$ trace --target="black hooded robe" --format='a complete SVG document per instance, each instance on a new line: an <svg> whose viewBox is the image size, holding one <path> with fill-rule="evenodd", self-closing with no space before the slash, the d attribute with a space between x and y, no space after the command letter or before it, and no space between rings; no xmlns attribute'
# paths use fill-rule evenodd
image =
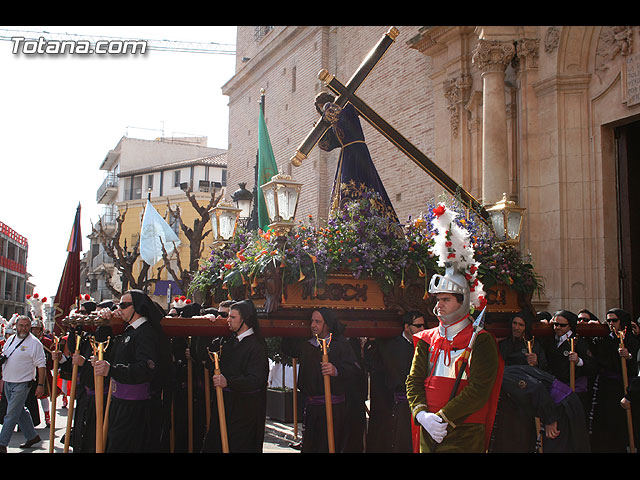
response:
<svg viewBox="0 0 640 480"><path fill-rule="evenodd" d="M307 340L296 338L287 337L282 340L281 348L283 353L299 360L298 388L304 401L302 453L323 453L328 452L328 444L326 410L324 399L324 378L321 371L322 353L321 348L312 342L316 339ZM332 406L334 442L337 453L343 445L345 422L345 403L346 385L356 379L360 369L356 362L356 358L352 348L347 339L341 335L333 335L328 350L329 361L337 368L338 375L330 378L332 401Z"/></svg>
<svg viewBox="0 0 640 480"><path fill-rule="evenodd" d="M244 337L239 342L235 335L223 339L219 358L221 374L227 379L227 387L223 389L223 396L228 445L230 453L261 453L263 448L266 414L266 396L269 368L266 344L258 334L254 333ZM211 422L202 445L201 453L222 453L222 444L216 390L212 389ZM210 362L208 366L210 373L214 373L214 365Z"/></svg>
<svg viewBox="0 0 640 480"><path fill-rule="evenodd" d="M169 411L163 397L163 382L167 379L170 361L170 353L168 341L161 330L160 322L165 312L146 295L139 291L130 291L135 311L148 320L135 328L129 325L115 343L110 371L113 382L112 396L109 414L109 427L106 448L106 453L155 453L166 450L165 433L167 429Z"/></svg>

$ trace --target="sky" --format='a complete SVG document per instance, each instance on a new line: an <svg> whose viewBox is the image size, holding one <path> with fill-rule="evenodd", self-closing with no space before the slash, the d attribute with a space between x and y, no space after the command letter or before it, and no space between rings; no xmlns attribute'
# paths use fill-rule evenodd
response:
<svg viewBox="0 0 640 480"><path fill-rule="evenodd" d="M88 251L89 241L86 236L100 217L103 206L96 204L96 193L107 173L98 169L109 150L115 148L122 136L151 139L161 136L208 136L208 147L227 149L228 143L228 97L222 95L222 86L234 75L235 55L183 53L147 50L146 54L100 55L25 53L24 45L10 41L0 41L0 194L0 220L29 241L27 268L35 292L48 297L55 296L67 256L66 251L77 207L81 205L81 230L83 237L83 252ZM0 26L0 37L12 37L17 34L6 30L41 32L45 40L57 39L56 33L71 33L78 43L100 36L138 39L220 43L227 52L235 50L236 26Z"/></svg>

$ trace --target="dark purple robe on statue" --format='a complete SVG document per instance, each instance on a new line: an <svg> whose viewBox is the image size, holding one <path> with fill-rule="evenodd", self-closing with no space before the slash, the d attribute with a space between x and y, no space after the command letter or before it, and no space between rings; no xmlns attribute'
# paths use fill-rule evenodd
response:
<svg viewBox="0 0 640 480"><path fill-rule="evenodd" d="M340 156L338 160L331 199L331 212L341 207L346 200L357 199L367 190L372 190L380 194L381 208L393 221L398 222L397 216L376 169L365 141L357 110L349 102L340 112L338 121L327 131L318 144L323 151L330 151L336 148L341 148Z"/></svg>

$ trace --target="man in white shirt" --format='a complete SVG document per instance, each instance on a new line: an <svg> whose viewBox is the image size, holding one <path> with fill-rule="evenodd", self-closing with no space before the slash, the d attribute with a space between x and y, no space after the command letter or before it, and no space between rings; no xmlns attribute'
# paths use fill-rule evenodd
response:
<svg viewBox="0 0 640 480"><path fill-rule="evenodd" d="M27 440L20 448L28 448L41 441L35 430L31 417L25 406L25 402L30 391L30 384L34 380L36 369L38 381L36 396L43 396L46 367L46 359L42 343L30 333L31 321L29 317L22 315L17 318L16 325L16 334L12 335L6 342L3 351L4 360L2 367L2 376L4 381L3 392L7 399L7 409L0 434L0 453L6 453L11 436L17 424Z"/></svg>

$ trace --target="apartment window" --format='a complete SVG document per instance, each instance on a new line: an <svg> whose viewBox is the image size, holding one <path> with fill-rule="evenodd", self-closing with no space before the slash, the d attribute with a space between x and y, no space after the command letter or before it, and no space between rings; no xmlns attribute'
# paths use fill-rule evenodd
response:
<svg viewBox="0 0 640 480"><path fill-rule="evenodd" d="M130 199L141 199L142 197L142 176L136 176L131 179L132 188L131 195Z"/></svg>
<svg viewBox="0 0 640 480"><path fill-rule="evenodd" d="M226 186L227 184L227 171L226 169L222 169L222 175L221 184L222 186Z"/></svg>
<svg viewBox="0 0 640 480"><path fill-rule="evenodd" d="M175 172L174 170L174 187L180 187L180 170L176 170Z"/></svg>
<svg viewBox="0 0 640 480"><path fill-rule="evenodd" d="M153 190L154 176L155 175L151 174L147 176L147 190Z"/></svg>
<svg viewBox="0 0 640 480"><path fill-rule="evenodd" d="M271 26L256 26L254 32L254 38L255 42L259 42L275 27Z"/></svg>

